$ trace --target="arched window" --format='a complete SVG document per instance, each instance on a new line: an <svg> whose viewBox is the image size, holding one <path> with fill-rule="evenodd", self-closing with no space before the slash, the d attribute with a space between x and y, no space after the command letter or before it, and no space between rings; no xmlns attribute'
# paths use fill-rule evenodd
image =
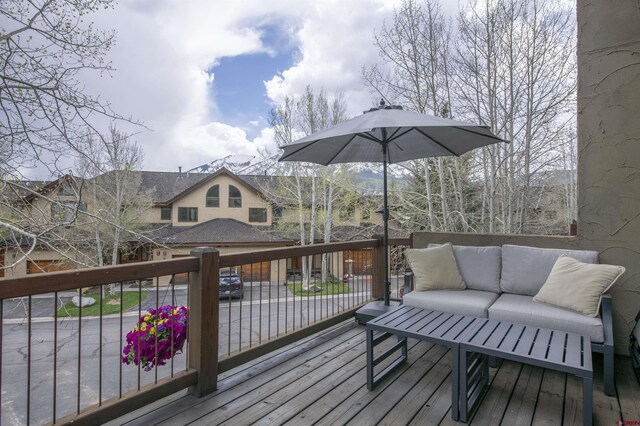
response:
<svg viewBox="0 0 640 426"><path fill-rule="evenodd" d="M206 207L219 207L220 203L219 202L219 185L214 185L207 191L206 196Z"/></svg>
<svg viewBox="0 0 640 426"><path fill-rule="evenodd" d="M229 185L229 207L232 208L238 208L242 207L242 198L240 190L236 187L232 185Z"/></svg>

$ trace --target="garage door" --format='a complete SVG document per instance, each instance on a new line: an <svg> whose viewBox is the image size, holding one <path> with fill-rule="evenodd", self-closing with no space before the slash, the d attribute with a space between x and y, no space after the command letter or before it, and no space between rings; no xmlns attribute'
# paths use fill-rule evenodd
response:
<svg viewBox="0 0 640 426"><path fill-rule="evenodd" d="M243 281L270 281L270 266L271 262L267 261L266 262L262 262L251 264L242 265L242 273Z"/></svg>
<svg viewBox="0 0 640 426"><path fill-rule="evenodd" d="M73 263L67 261L55 260L41 260L37 261L27 261L27 274L31 274L47 272L53 272L74 269Z"/></svg>
<svg viewBox="0 0 640 426"><path fill-rule="evenodd" d="M243 281L270 281L270 261L242 265L241 272L242 270L242 277ZM188 273L181 273L179 274L175 274L175 284L187 284L188 280ZM181 258L191 256L189 255L172 255L172 258ZM233 268L227 268L235 272L241 269L239 267L235 267Z"/></svg>

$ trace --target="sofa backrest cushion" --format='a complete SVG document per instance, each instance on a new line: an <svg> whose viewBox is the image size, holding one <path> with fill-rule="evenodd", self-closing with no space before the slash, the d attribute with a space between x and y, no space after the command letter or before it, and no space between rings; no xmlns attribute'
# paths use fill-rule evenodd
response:
<svg viewBox="0 0 640 426"><path fill-rule="evenodd" d="M501 247L495 246L463 246L453 245L453 251L458 267L468 289L487 291L496 293L500 293L501 256L502 251ZM429 244L429 248L438 244Z"/></svg>
<svg viewBox="0 0 640 426"><path fill-rule="evenodd" d="M414 287L416 291L443 290L464 290L466 286L458 268L451 244L448 243L443 245L419 249L407 249L405 252L406 259L414 274Z"/></svg>
<svg viewBox="0 0 640 426"><path fill-rule="evenodd" d="M508 245L502 245L502 269L500 283L501 292L535 296L547 279L556 261L562 253L584 263L598 263L598 252L588 250L574 250L539 248L526 246Z"/></svg>

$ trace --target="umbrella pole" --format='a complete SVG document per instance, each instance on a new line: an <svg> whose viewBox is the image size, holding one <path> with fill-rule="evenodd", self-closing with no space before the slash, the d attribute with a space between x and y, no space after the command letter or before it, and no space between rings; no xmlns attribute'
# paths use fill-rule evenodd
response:
<svg viewBox="0 0 640 426"><path fill-rule="evenodd" d="M384 302L385 306L390 306L390 290L389 269L388 224L389 217L388 202L387 173L387 149L388 145L385 140L382 145L383 151L383 223L384 233L383 238L384 260Z"/></svg>

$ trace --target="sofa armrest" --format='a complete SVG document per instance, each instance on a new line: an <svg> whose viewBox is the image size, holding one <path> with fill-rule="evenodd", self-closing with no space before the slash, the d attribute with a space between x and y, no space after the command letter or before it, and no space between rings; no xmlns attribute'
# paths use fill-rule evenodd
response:
<svg viewBox="0 0 640 426"><path fill-rule="evenodd" d="M603 323L604 333L604 345L613 346L614 342L613 337L612 308L612 298L610 294L604 294L602 298L601 314L601 318Z"/></svg>
<svg viewBox="0 0 640 426"><path fill-rule="evenodd" d="M405 272L404 278L403 295L405 295L409 293L413 290L413 272Z"/></svg>

